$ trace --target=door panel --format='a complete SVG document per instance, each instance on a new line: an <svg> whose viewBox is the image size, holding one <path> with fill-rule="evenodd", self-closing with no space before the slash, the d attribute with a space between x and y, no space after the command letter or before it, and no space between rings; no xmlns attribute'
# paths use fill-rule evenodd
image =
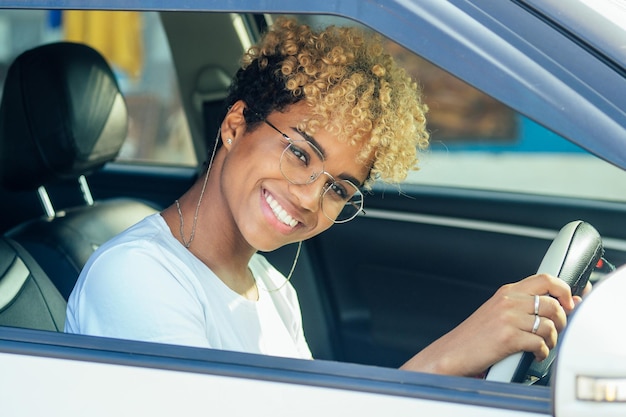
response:
<svg viewBox="0 0 626 417"><path fill-rule="evenodd" d="M43 415L54 416L83 416L86 410L97 410L89 415L133 416L137 415L168 416L181 414L187 416L220 414L236 405L236 415L256 414L278 416L292 416L297 409L299 416L336 415L349 404L350 410L360 416L403 415L439 416L450 415L477 416L542 416L550 413L550 391L533 387L393 370L323 361L300 360L217 350L54 333L2 327L0 331L0 368L4 371L0 380L0 393L11 392L12 396L0 395L2 415L21 416ZM26 385L30 390L15 390L11 387ZM39 393L40 401L32 401L32 392ZM241 403L241 392L245 392L248 400ZM102 401L103 391L111 401ZM68 391L73 394L72 401L67 401Z"/></svg>
<svg viewBox="0 0 626 417"><path fill-rule="evenodd" d="M185 167L167 166L156 166L118 163L109 165L89 178L89 182L95 199L119 197L120 196L143 199L151 202L160 207L166 207L173 203L175 199L180 197L195 181L198 169Z"/></svg>
<svg viewBox="0 0 626 417"><path fill-rule="evenodd" d="M503 284L513 282L535 273L546 250L559 229L571 220L582 219L594 225L609 242L606 254L609 260L618 265L626 262L623 228L614 227L624 222L624 209L621 205L553 198L544 198L489 192L454 191L445 196L442 189L415 187L406 187L400 197L376 192L366 198L366 214L346 224L337 225L310 241L307 247L316 270L318 281L335 324L333 336L338 347L337 357L347 361L397 367L427 345L457 325L493 294ZM300 293L300 299L308 295Z"/></svg>

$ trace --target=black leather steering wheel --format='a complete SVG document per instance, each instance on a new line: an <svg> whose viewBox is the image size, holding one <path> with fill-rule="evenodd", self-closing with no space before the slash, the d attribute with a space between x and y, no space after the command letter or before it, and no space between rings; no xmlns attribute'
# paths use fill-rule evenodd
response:
<svg viewBox="0 0 626 417"><path fill-rule="evenodd" d="M604 252L601 237L594 227L584 221L573 221L564 226L559 232L548 249L536 273L546 273L561 278L570 285L573 295L579 295L583 291L592 272ZM527 352L520 352L510 356L493 365L487 374L486 379L493 381L510 382L545 385L549 383L550 369L556 355L557 347L550 351L548 358L541 362L534 361L534 354Z"/></svg>

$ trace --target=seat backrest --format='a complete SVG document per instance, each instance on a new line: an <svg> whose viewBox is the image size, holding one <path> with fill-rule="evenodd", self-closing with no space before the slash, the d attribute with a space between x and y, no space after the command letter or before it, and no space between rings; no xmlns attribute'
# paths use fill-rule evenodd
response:
<svg viewBox="0 0 626 417"><path fill-rule="evenodd" d="M126 198L96 201L93 206L86 207L80 206L66 209L62 214L53 218L43 217L31 220L17 226L8 232L7 236L19 242L37 261L40 266L48 275L63 296L67 300L83 267L93 252L106 241L155 211L154 207L146 203Z"/></svg>
<svg viewBox="0 0 626 417"><path fill-rule="evenodd" d="M126 104L111 68L98 52L83 44L60 42L40 46L25 52L16 58L9 68L0 105L0 184L8 190L38 192L47 214L28 221L9 230L6 235L18 242L32 255L67 300L83 266L93 251L104 242L145 217L157 211L157 207L147 202L128 198L93 201L86 182L86 176L116 158L126 137L129 119ZM78 206L54 208L46 193L46 187L56 182L69 180L76 181L76 187L82 190L86 203Z"/></svg>
<svg viewBox="0 0 626 417"><path fill-rule="evenodd" d="M43 271L29 254L17 243L8 239L0 238L0 326L7 326L54 331L63 331L66 311L66 302Z"/></svg>

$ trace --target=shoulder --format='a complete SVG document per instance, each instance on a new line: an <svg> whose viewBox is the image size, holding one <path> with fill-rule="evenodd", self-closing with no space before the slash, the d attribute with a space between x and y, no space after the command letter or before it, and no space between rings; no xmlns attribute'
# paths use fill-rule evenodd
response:
<svg viewBox="0 0 626 417"><path fill-rule="evenodd" d="M160 215L156 214L150 216L123 232L100 247L91 257L80 274L74 292L80 293L85 292L87 288L92 292L113 296L119 292L123 292L127 295L134 292L141 293L149 286L153 294L160 288L171 291L182 286L189 291L193 285L189 278L195 276L188 271L187 263L182 257L189 255L172 235Z"/></svg>
<svg viewBox="0 0 626 417"><path fill-rule="evenodd" d="M177 259L180 254L186 253L184 249L172 235L161 215L157 213L147 217L143 220L116 236L97 249L87 263L84 269L89 270L96 264L106 263L119 270L123 266L136 268L141 262L159 260L160 262ZM118 261L128 260L125 264L114 264Z"/></svg>
<svg viewBox="0 0 626 417"><path fill-rule="evenodd" d="M127 243L134 243L141 242L148 243L153 241L156 242L164 240L168 235L172 236L165 221L159 213L155 213L146 217L142 220L120 233L108 241L97 250L96 252Z"/></svg>
<svg viewBox="0 0 626 417"><path fill-rule="evenodd" d="M162 231L157 219L148 218L100 247L85 266L68 301L66 330L81 333L143 340L164 341L174 341L164 329L200 329L204 320L202 287L198 284L185 259L181 259L175 244ZM192 345L201 345L200 341L194 340ZM195 331L188 334L203 334Z"/></svg>

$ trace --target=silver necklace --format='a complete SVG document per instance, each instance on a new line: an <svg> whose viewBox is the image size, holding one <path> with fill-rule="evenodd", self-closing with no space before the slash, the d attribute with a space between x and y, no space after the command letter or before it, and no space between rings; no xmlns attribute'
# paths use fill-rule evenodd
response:
<svg viewBox="0 0 626 417"><path fill-rule="evenodd" d="M180 222L180 227L179 231L181 240L185 248L189 248L193 240L194 240L199 210L205 191L210 171L216 151L217 147L218 141L220 137L221 127L216 136L214 146L202 187L201 191L195 211L192 227L191 233L188 241L184 235L184 220L179 201L177 198L175 202L179 216Z"/></svg>
<svg viewBox="0 0 626 417"><path fill-rule="evenodd" d="M271 289L268 289L263 286L262 288L268 292L273 292L278 291L284 287L291 279L292 275L294 271L300 254L302 243L302 241L299 241L295 257L294 258L291 269L288 275L283 283L275 288ZM256 278L255 281L256 283Z"/></svg>

